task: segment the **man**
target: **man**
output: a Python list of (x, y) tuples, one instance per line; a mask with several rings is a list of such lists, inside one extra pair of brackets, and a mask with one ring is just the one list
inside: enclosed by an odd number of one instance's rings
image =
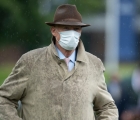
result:
[[(82, 41), (80, 39), (82, 28), (90, 25), (82, 23), (82, 19), (80, 14), (77, 10), (75, 5), (66, 4), (58, 7), (55, 13), (54, 20), (53, 22), (46, 22), (51, 28), (51, 32), (53, 36), (51, 44), (47, 47), (42, 48), (31, 51), (25, 54), (19, 59), (11, 73), (0, 88), (0, 119), (3, 120), (95, 120), (95, 114), (97, 120), (118, 120), (118, 112), (113, 100), (109, 93), (107, 91), (103, 73), (104, 69), (102, 62), (96, 57), (85, 51)], [(20, 119), (17, 114), (17, 104), (20, 99), (22, 106), (22, 114)]]

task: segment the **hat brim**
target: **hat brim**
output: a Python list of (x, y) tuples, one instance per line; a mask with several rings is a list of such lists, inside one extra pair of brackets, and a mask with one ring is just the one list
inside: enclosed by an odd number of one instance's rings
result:
[(50, 26), (58, 25), (62, 25), (75, 26), (87, 27), (91, 25), (88, 24), (85, 24), (81, 22), (74, 22), (65, 21), (61, 22), (46, 22), (44, 23)]

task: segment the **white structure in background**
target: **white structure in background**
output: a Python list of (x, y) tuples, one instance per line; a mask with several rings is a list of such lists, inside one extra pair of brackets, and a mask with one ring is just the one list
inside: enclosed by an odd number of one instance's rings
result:
[(119, 13), (120, 15), (119, 6), (120, 8), (119, 4), (119, 0), (106, 0), (106, 19), (105, 30), (106, 36), (105, 43), (106, 41), (105, 46), (105, 66), (108, 72), (112, 73), (113, 72), (117, 72), (119, 67)]
[(84, 16), (83, 18), (83, 22), (92, 25), (88, 27), (85, 27), (83, 30), (83, 32), (92, 32), (90, 31), (97, 32), (104, 32), (105, 30), (105, 14), (91, 14), (93, 15)]

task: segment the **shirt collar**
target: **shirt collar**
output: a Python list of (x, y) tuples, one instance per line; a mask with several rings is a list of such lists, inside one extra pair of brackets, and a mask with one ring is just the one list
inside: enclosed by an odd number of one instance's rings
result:
[[(74, 63), (75, 63), (76, 57), (76, 50), (74, 50), (74, 51), (69, 57), (70, 60)], [(65, 59), (66, 58), (60, 50), (55, 46), (56, 48), (56, 50), (60, 59)]]

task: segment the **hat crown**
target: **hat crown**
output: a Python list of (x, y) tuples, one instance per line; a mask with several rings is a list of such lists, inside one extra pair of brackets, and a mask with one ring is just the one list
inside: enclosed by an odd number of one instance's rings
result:
[(54, 22), (70, 21), (78, 22), (82, 22), (82, 19), (81, 15), (77, 10), (76, 6), (74, 5), (65, 4), (60, 6), (56, 9), (56, 11), (54, 17)]
[(60, 6), (56, 9), (54, 16), (54, 18), (53, 22), (45, 22), (46, 24), (50, 26), (59, 25), (66, 25), (75, 26), (86, 27), (91, 25), (83, 23), (82, 22), (82, 17), (80, 13), (78, 11), (75, 5), (65, 4), (64, 4)]

